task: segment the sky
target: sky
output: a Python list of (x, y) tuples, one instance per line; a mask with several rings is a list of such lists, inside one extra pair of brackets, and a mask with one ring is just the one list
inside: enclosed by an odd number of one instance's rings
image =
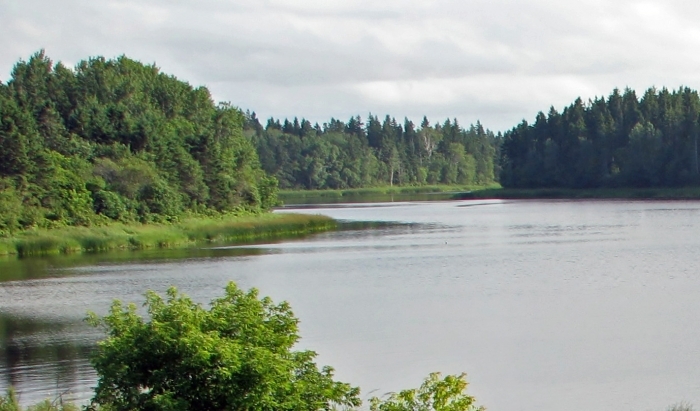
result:
[(650, 87), (700, 87), (700, 2), (672, 0), (656, 1), (598, 0), (239, 0), (0, 0), (0, 80), (7, 83), (14, 64), (43, 48), (50, 59), (71, 66), (94, 55), (112, 58), (122, 55), (150, 64), (195, 86), (207, 86), (216, 101), (227, 101), (245, 110), (255, 111), (260, 119), (303, 117), (322, 124), (332, 117), (343, 120), (355, 115), (390, 115), (400, 120), (406, 117), (418, 123), (425, 114), (433, 123), (455, 117), (463, 126), (478, 121), (491, 130), (504, 131), (552, 106), (560, 110), (580, 96), (584, 101), (629, 87), (640, 93)]

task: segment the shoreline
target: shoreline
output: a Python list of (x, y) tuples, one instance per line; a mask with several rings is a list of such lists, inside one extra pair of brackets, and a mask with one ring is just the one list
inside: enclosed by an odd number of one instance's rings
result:
[(104, 226), (82, 227), (66, 227), (51, 229), (42, 229), (23, 231), (11, 237), (0, 238), (0, 256), (13, 256), (22, 257), (82, 253), (94, 253), (118, 250), (137, 250), (163, 248), (184, 248), (202, 244), (227, 244), (232, 245), (245, 244), (263, 240), (273, 240), (302, 237), (310, 234), (338, 229), (338, 221), (326, 216), (285, 213), (268, 213), (256, 216), (207, 218), (203, 217), (189, 218), (177, 223), (165, 224), (113, 224)]
[(449, 200), (452, 196), (471, 191), (501, 188), (498, 184), (477, 186), (451, 185), (403, 186), (387, 186), (360, 188), (316, 190), (280, 190), (277, 197), (286, 205), (310, 204), (319, 203), (358, 202), (373, 202), (394, 201), (396, 197), (409, 201), (432, 200)]
[[(236, 245), (269, 240), (303, 237), (310, 234), (338, 229), (341, 223), (327, 216), (289, 213), (269, 213), (261, 215), (237, 217), (190, 217), (176, 223), (164, 224), (115, 224), (87, 227), (67, 227), (22, 231), (10, 237), (0, 238), (0, 256), (13, 256), (22, 257), (63, 254), (94, 253), (109, 251), (178, 248), (185, 248), (203, 244), (223, 244)], [(289, 190), (281, 192), (280, 200), (304, 200), (298, 202), (290, 201), (287, 205), (341, 202), (369, 202), (394, 201), (394, 196), (403, 201), (493, 199), (606, 199), (639, 200), (700, 200), (700, 187), (660, 188), (614, 188), (580, 189), (551, 188), (521, 189), (482, 187), (470, 190), (466, 186), (434, 186), (380, 187), (342, 190)]]
[(440, 200), (497, 199), (616, 199), (641, 200), (700, 200), (700, 187), (688, 187), (612, 188), (575, 189), (565, 188), (503, 188), (497, 185), (477, 187), (451, 186), (437, 186), (380, 187), (339, 190), (289, 190), (281, 191), (279, 198), (288, 206), (303, 204), (332, 203), (339, 202), (376, 202), (402, 200), (409, 201)]
[(550, 188), (524, 189), (505, 188), (477, 190), (455, 194), (452, 199), (458, 200), (481, 199), (595, 199), (647, 200), (700, 200), (700, 187), (680, 187), (678, 188), (607, 188), (585, 189)]

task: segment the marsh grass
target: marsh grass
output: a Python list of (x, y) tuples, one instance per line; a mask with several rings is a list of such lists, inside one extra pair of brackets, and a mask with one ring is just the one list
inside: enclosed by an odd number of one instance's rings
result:
[(16, 252), (16, 247), (15, 243), (12, 239), (6, 238), (0, 238), (0, 256), (12, 254)]
[(122, 249), (132, 250), (139, 249), (187, 247), (202, 243), (239, 243), (299, 236), (337, 228), (336, 221), (324, 216), (292, 214), (267, 214), (263, 215), (238, 217), (230, 216), (199, 218), (192, 217), (177, 223), (165, 224), (131, 225), (116, 224), (98, 227), (67, 227), (48, 230), (31, 230), (19, 233), (14, 237), (0, 239), (0, 255), (32, 256), (89, 252), (101, 252)]
[(64, 402), (61, 396), (58, 397), (52, 401), (47, 399), (34, 405), (23, 408), (20, 406), (19, 401), (14, 389), (11, 388), (7, 390), (5, 395), (0, 396), (0, 411), (24, 411), (22, 410), (31, 411), (77, 411), (81, 409), (78, 406), (72, 403), (68, 403)]
[(182, 223), (183, 231), (188, 234), (190, 241), (197, 242), (247, 242), (273, 238), (282, 238), (329, 230), (337, 228), (337, 222), (327, 217), (318, 215), (284, 214), (267, 214), (259, 217), (243, 217), (235, 220), (225, 221), (196, 219)]

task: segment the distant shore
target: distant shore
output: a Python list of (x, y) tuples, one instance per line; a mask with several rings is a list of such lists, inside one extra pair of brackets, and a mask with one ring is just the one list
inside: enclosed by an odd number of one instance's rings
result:
[(456, 195), (476, 190), (493, 189), (500, 189), (499, 184), (480, 186), (448, 185), (406, 186), (388, 186), (330, 190), (280, 190), (278, 197), (283, 203), (289, 205), (294, 204), (352, 202), (370, 202), (393, 201), (447, 200)]
[(241, 244), (264, 240), (271, 240), (298, 237), (314, 233), (332, 230), (338, 228), (338, 223), (329, 217), (317, 215), (289, 214), (268, 213), (256, 216), (208, 218), (202, 217), (184, 219), (183, 221), (169, 224), (113, 224), (105, 226), (79, 227), (66, 227), (50, 229), (27, 230), (7, 238), (0, 238), (0, 255), (16, 255), (22, 257), (26, 256), (110, 251), (119, 249), (130, 250), (161, 248), (181, 248), (204, 244)]
[(700, 187), (679, 187), (677, 188), (607, 188), (585, 189), (547, 188), (525, 189), (501, 188), (495, 188), (476, 190), (454, 194), (453, 199), (624, 199), (651, 200), (655, 199), (662, 200), (691, 200), (700, 199)]
[(700, 199), (700, 187), (682, 187), (670, 188), (666, 187), (644, 188), (606, 188), (584, 189), (550, 188), (503, 188), (496, 184), (488, 186), (480, 186), (474, 187), (446, 185), (377, 187), (339, 190), (280, 190), (279, 197), (285, 205), (319, 203), (362, 202), (405, 201), (482, 199), (640, 199), (691, 200)]

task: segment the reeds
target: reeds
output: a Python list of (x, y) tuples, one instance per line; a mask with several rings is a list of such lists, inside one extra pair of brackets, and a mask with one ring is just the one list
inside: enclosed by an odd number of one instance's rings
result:
[(130, 225), (116, 224), (99, 227), (67, 227), (48, 230), (31, 230), (20, 233), (11, 238), (0, 239), (0, 255), (12, 255), (27, 256), (91, 252), (99, 252), (122, 249), (134, 250), (138, 249), (186, 247), (201, 243), (227, 243), (232, 244), (299, 236), (337, 228), (337, 224), (332, 218), (316, 215), (284, 214), (264, 214), (266, 215), (238, 217), (228, 216), (204, 218), (190, 218), (178, 223), (164, 224)]
[(9, 388), (5, 395), (0, 395), (0, 411), (20, 411), (24, 410), (29, 411), (77, 411), (80, 409), (76, 404), (64, 402), (61, 396), (59, 396), (52, 401), (48, 400), (48, 399), (34, 405), (24, 408), (20, 406), (17, 396), (13, 388)]

